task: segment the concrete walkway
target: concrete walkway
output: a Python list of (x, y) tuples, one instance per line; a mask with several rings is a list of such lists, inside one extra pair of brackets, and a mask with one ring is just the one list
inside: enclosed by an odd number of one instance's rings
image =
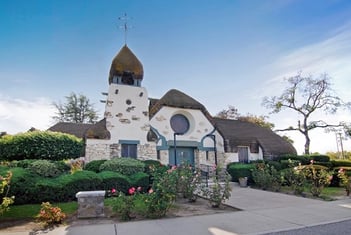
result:
[[(351, 219), (351, 198), (329, 202), (298, 197), (279, 193), (275, 193), (248, 188), (241, 188), (236, 185), (233, 188), (231, 198), (225, 203), (243, 210), (242, 211), (198, 216), (167, 219), (149, 220), (144, 221), (102, 224), (73, 226), (60, 227), (44, 234), (51, 235), (93, 235), (97, 234), (102, 235), (138, 235), (142, 234), (149, 235), (178, 235), (182, 234), (201, 235), (220, 235), (253, 234), (263, 234), (271, 232), (295, 229), (341, 221)], [(8, 235), (20, 235), (29, 234), (28, 233), (12, 233)]]

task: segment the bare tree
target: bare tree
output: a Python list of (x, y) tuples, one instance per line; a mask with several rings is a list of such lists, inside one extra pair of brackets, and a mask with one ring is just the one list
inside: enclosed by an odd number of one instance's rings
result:
[(300, 74), (286, 79), (288, 84), (280, 96), (264, 97), (262, 105), (273, 111), (270, 113), (278, 113), (285, 109), (292, 110), (298, 113), (302, 116), (302, 120), (298, 120), (295, 127), (291, 126), (287, 128), (275, 131), (297, 131), (304, 135), (305, 141), (304, 150), (305, 154), (309, 154), (310, 150), (310, 141), (309, 132), (317, 128), (325, 128), (340, 127), (344, 126), (344, 123), (330, 124), (322, 120), (310, 120), (312, 119), (311, 115), (318, 111), (323, 111), (327, 114), (334, 114), (343, 103), (331, 88), (330, 77), (326, 74), (321, 74), (317, 79), (310, 76), (305, 77)]
[(55, 120), (61, 122), (85, 123), (95, 123), (98, 118), (97, 112), (94, 108), (89, 99), (85, 96), (80, 94), (78, 95), (72, 92), (69, 96), (66, 96), (66, 103), (62, 104), (63, 103), (56, 103), (52, 104), (57, 108), (57, 115), (52, 118)]

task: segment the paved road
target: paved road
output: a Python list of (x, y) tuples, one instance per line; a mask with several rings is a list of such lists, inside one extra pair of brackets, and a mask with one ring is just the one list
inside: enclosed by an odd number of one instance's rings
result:
[(347, 235), (351, 234), (351, 220), (348, 220), (340, 222), (327, 224), (326, 224), (310, 227), (292, 230), (279, 232), (269, 233), (263, 234), (266, 235), (317, 235), (315, 234), (322, 235)]

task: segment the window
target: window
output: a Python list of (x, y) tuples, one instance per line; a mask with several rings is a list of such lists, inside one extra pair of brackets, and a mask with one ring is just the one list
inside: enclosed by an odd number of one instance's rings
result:
[(121, 145), (122, 150), (121, 155), (122, 157), (131, 158), (135, 158), (136, 160), (137, 156), (137, 144), (123, 144)]
[(184, 115), (180, 114), (175, 114), (177, 115), (172, 116), (170, 122), (171, 127), (174, 132), (180, 134), (184, 134), (188, 131), (190, 126), (189, 121)]

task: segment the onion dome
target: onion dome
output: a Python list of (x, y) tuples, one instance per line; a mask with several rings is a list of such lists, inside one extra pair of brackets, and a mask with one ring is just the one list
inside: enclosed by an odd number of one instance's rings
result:
[(140, 85), (140, 83), (143, 78), (143, 67), (141, 63), (131, 50), (126, 46), (125, 44), (115, 57), (112, 62), (110, 70), (109, 79), (109, 84), (113, 83), (114, 79), (114, 78), (118, 78), (118, 80), (122, 79), (123, 77), (127, 77), (132, 80), (137, 81)]

